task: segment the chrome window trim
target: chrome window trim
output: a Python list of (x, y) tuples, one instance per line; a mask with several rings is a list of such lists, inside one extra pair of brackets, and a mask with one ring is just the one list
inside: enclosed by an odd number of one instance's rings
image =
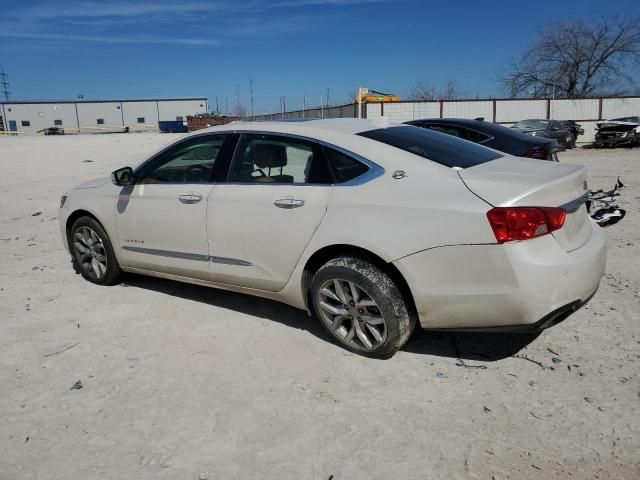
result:
[(332, 148), (370, 167), (368, 171), (346, 182), (338, 183), (317, 184), (303, 183), (252, 183), (230, 182), (199, 182), (195, 183), (173, 182), (152, 183), (147, 185), (234, 185), (289, 186), (323, 187), (332, 186), (358, 186), (369, 182), (383, 175), (385, 171), (383, 167), (360, 155), (325, 141), (295, 134), (277, 132), (252, 130), (243, 129), (241, 130), (230, 130), (219, 132), (204, 132), (200, 134), (195, 134), (173, 143), (169, 145), (139, 165), (133, 171), (135, 175), (146, 164), (180, 143), (195, 138), (213, 135), (245, 134), (272, 135), (307, 141), (308, 142), (315, 143), (327, 148)]
[(271, 135), (295, 139), (315, 143), (327, 148), (331, 148), (353, 158), (369, 167), (368, 171), (348, 181), (340, 183), (321, 184), (301, 183), (279, 183), (275, 182), (267, 183), (254, 183), (226, 182), (223, 184), (232, 185), (250, 185), (273, 186), (326, 186), (358, 186), (373, 180), (383, 175), (385, 172), (384, 168), (360, 155), (328, 142), (302, 135), (268, 131), (243, 130), (233, 130), (232, 133), (241, 135), (245, 134), (266, 135)]

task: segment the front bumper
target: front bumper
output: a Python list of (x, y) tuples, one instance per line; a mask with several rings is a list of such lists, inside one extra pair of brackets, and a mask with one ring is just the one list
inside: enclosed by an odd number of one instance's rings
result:
[(587, 243), (572, 252), (565, 252), (551, 234), (530, 240), (499, 245), (463, 245), (442, 247), (417, 253), (394, 262), (411, 288), (421, 326), (426, 329), (498, 329), (521, 330), (545, 328), (565, 318), (583, 304), (596, 292), (606, 264), (606, 238), (601, 228), (592, 222), (592, 233)]
[(603, 135), (597, 134), (594, 143), (594, 147), (599, 148), (633, 147), (640, 146), (640, 134), (636, 134), (624, 136), (610, 135)]

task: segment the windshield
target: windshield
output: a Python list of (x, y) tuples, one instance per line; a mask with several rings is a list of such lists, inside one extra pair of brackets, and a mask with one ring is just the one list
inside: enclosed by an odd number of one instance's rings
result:
[(519, 122), (514, 125), (514, 128), (539, 129), (546, 129), (549, 124), (549, 121), (543, 120), (524, 120)]
[(499, 152), (453, 136), (422, 128), (410, 126), (399, 126), (368, 131), (359, 133), (358, 135), (375, 140), (414, 154), (448, 167), (468, 168), (503, 157)]

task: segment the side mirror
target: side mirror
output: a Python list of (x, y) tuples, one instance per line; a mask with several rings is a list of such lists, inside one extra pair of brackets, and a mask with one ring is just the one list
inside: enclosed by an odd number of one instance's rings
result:
[(117, 170), (113, 171), (111, 175), (112, 183), (118, 186), (129, 186), (134, 184), (134, 176), (133, 171), (131, 167), (124, 167)]

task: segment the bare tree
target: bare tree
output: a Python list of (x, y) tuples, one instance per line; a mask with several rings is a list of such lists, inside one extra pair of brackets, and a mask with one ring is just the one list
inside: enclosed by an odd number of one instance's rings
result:
[(630, 81), (628, 74), (629, 68), (632, 62), (640, 64), (640, 18), (617, 18), (613, 20), (604, 18), (594, 23), (586, 23), (582, 21), (554, 22), (538, 33), (537, 37), (525, 51), (519, 60), (513, 60), (501, 79), (502, 84), (512, 95), (555, 96), (574, 98), (598, 94), (608, 94), (623, 93), (624, 89), (620, 89), (621, 85)]
[(424, 80), (420, 79), (416, 81), (416, 83), (411, 92), (412, 99), (417, 100), (425, 100), (423, 101), (436, 100), (437, 98), (436, 87), (432, 84)]
[(449, 79), (444, 87), (441, 91), (440, 97), (445, 100), (453, 100), (459, 96), (459, 89), (456, 81), (452, 79)]
[(443, 87), (439, 88), (429, 82), (420, 79), (416, 83), (411, 92), (412, 99), (419, 100), (430, 101), (443, 99), (444, 100), (451, 100), (459, 97), (459, 89), (457, 83), (454, 79), (449, 79)]

